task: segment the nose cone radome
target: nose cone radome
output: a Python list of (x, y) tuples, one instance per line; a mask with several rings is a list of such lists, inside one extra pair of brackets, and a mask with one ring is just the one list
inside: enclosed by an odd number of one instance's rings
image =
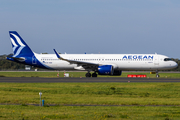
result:
[(171, 65), (173, 69), (174, 68), (175, 68), (179, 65), (177, 63), (173, 61)]

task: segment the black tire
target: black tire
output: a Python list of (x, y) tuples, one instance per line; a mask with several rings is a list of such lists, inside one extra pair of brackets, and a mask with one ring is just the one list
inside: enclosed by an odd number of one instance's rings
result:
[(159, 78), (160, 77), (159, 74), (156, 74), (156, 77)]
[(85, 77), (86, 76), (87, 77), (91, 77), (91, 73), (86, 73)]
[(98, 74), (94, 73), (93, 72), (92, 77), (97, 77), (97, 75)]

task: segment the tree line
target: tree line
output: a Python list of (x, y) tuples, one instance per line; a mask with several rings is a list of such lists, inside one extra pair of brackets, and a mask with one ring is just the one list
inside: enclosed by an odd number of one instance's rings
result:
[(7, 60), (6, 59), (7, 55), (1, 55), (0, 58), (0, 70), (14, 70), (25, 69), (25, 65), (23, 64), (18, 63)]

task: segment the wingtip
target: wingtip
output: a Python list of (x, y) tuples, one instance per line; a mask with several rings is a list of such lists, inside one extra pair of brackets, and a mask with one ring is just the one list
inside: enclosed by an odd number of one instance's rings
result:
[(53, 49), (55, 53), (58, 58), (61, 58), (55, 49)]
[(53, 49), (55, 53), (57, 52), (55, 51), (57, 50)]

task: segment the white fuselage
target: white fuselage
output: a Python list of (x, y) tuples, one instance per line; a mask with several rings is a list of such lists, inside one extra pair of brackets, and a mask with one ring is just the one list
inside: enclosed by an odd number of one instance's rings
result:
[[(157, 54), (60, 54), (61, 56), (62, 57), (69, 60), (82, 61), (82, 62), (95, 63), (101, 65), (113, 65), (114, 67), (114, 69), (121, 70), (166, 70), (170, 69), (175, 68), (177, 67), (177, 63), (171, 60), (167, 61), (164, 60), (169, 57), (166, 56)], [(60, 70), (84, 70), (86, 69), (82, 69), (78, 64), (70, 64), (69, 62), (62, 60), (58, 59), (56, 55), (54, 54), (37, 54), (35, 53), (36, 58), (44, 65), (48, 68)]]

